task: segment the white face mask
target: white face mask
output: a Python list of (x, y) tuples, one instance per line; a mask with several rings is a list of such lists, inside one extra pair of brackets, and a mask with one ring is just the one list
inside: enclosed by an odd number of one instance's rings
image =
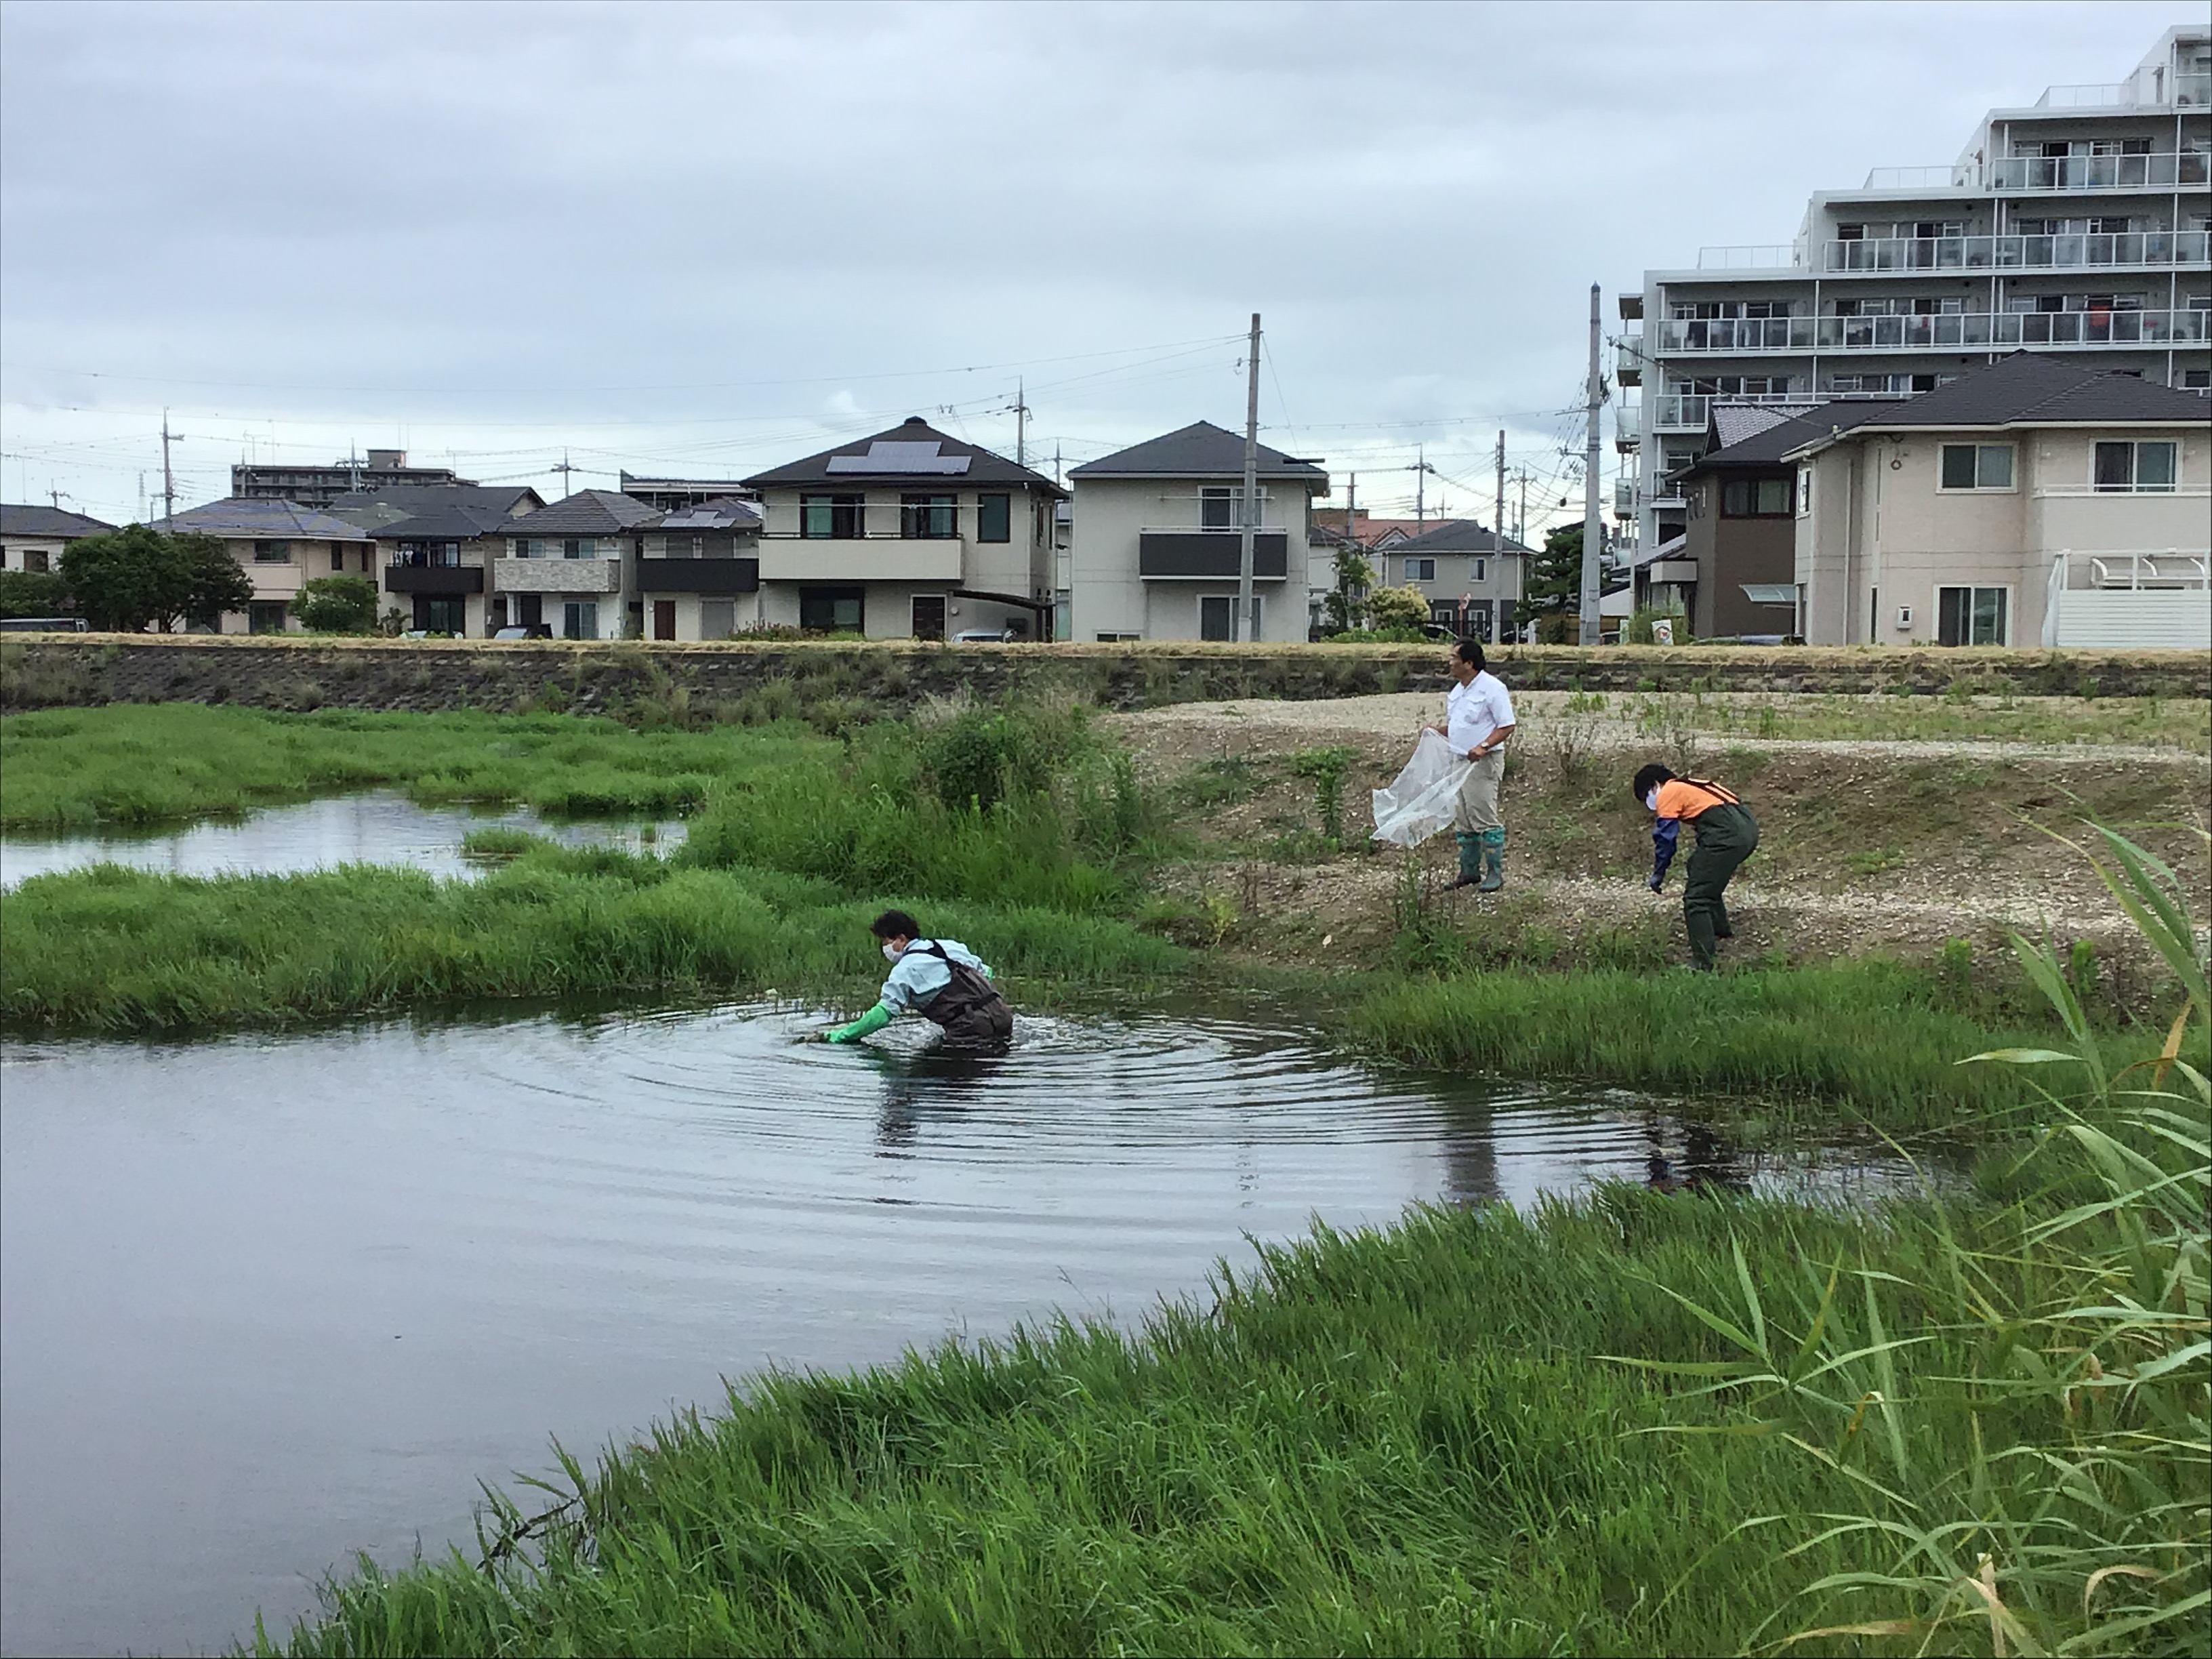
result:
[(1644, 803), (1649, 810), (1656, 811), (1656, 805), (1658, 794), (1658, 790), (1655, 787), (1647, 793)]
[(883, 955), (887, 961), (896, 963), (902, 954), (902, 947), (886, 941), (880, 947)]

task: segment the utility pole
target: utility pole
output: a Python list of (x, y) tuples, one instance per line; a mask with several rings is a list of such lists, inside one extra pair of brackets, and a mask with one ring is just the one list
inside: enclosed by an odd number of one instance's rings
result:
[(1495, 462), (1496, 471), (1495, 515), (1493, 520), (1493, 553), (1501, 557), (1504, 555), (1504, 536), (1506, 472), (1505, 466), (1505, 434), (1502, 429), (1498, 435)]
[(170, 449), (172, 444), (184, 435), (170, 432), (167, 424), (168, 410), (163, 410), (161, 434), (164, 487), (165, 521), (173, 520), (175, 489)]
[(1583, 532), (1579, 613), (1579, 640), (1584, 645), (1596, 645), (1601, 633), (1601, 566), (1603, 528), (1600, 504), (1601, 469), (1600, 427), (1603, 392), (1601, 368), (1601, 286), (1594, 282), (1589, 289), (1589, 353), (1587, 392)]
[(1026, 420), (1030, 411), (1025, 402), (1023, 379), (1018, 378), (1017, 402), (1014, 407), (1018, 422), (1018, 465), (1026, 466), (1025, 438)]
[(1519, 473), (1519, 507), (1516, 517), (1514, 540), (1526, 547), (1526, 517), (1528, 489), (1529, 476), (1525, 469)]
[(1248, 356), (1248, 408), (1243, 476), (1237, 615), (1232, 622), (1231, 641), (1255, 639), (1255, 544), (1259, 508), (1257, 488), (1257, 417), (1260, 378), (1261, 314), (1252, 313)]
[(568, 450), (564, 447), (562, 462), (546, 470), (551, 472), (557, 472), (563, 475), (563, 495), (573, 492), (569, 490), (570, 476), (578, 470), (570, 464)]

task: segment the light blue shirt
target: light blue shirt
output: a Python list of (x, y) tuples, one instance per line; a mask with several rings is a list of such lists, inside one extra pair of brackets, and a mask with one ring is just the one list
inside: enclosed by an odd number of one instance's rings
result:
[(920, 947), (932, 944), (941, 949), (950, 962), (963, 963), (990, 979), (992, 969), (964, 945), (952, 939), (912, 940), (899, 957), (884, 986), (879, 1001), (894, 1013), (915, 1009), (930, 1001), (951, 982), (951, 975), (948, 962)]

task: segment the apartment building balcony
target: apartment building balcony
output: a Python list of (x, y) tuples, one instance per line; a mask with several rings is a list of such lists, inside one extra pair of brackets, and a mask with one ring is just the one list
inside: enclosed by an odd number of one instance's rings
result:
[(617, 592), (622, 587), (622, 561), (618, 558), (527, 558), (501, 556), (493, 561), (493, 589), (498, 592), (599, 594)]
[[(2064, 270), (2080, 269), (2144, 269), (2204, 264), (2212, 260), (2212, 234), (2203, 230), (2148, 230), (2141, 232), (1979, 234), (1926, 238), (1887, 238), (1826, 241), (1822, 245), (1821, 270), (1827, 274), (1878, 273), (1933, 270)], [(2082, 158), (2119, 161), (2142, 158)]]
[[(1240, 576), (1242, 535), (1237, 532), (1148, 528), (1139, 531), (1139, 575), (1144, 579), (1237, 579)], [(1288, 536), (1283, 530), (1260, 530), (1254, 536), (1254, 569), (1255, 580), (1280, 580), (1286, 577)]]
[(2045, 193), (2095, 191), (2135, 191), (2206, 185), (2212, 181), (2212, 156), (2201, 150), (2141, 154), (1999, 158), (1987, 165), (1987, 188), (1998, 191)]
[(2112, 83), (2088, 83), (2049, 86), (2037, 102), (2037, 108), (2065, 109), (2120, 107), (2156, 107), (2165, 104), (2200, 108), (2212, 104), (2212, 75), (2185, 70), (2172, 76), (2172, 96), (2167, 99), (2143, 99), (2137, 80)]
[(481, 594), (484, 590), (485, 570), (481, 566), (395, 561), (384, 567), (383, 586), (388, 593), (448, 597)]
[(1624, 477), (1614, 481), (1613, 514), (1617, 520), (1628, 520), (1635, 519), (1638, 513), (1637, 484), (1635, 479)]
[(1814, 352), (1951, 350), (2017, 347), (2166, 347), (2204, 343), (2212, 335), (2212, 312), (2194, 309), (2151, 310), (2100, 309), (2058, 312), (1768, 318), (1668, 320), (1660, 325), (1659, 349), (1662, 354), (1767, 355)]
[(637, 566), (637, 588), (641, 592), (729, 595), (756, 592), (760, 586), (760, 559), (733, 556), (691, 558), (640, 558)]
[(1802, 392), (1753, 394), (1722, 392), (1705, 394), (1670, 392), (1652, 398), (1655, 428), (1661, 431), (1703, 432), (1706, 428), (1713, 404), (1803, 405), (1829, 399), (1834, 395)]
[(963, 576), (965, 541), (960, 537), (933, 538), (897, 537), (812, 538), (773, 533), (763, 537), (759, 548), (757, 580), (812, 583), (883, 581), (959, 584)]

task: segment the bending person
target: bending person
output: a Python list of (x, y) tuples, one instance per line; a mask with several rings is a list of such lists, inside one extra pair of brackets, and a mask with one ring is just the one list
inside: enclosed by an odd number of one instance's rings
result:
[(857, 1020), (824, 1033), (825, 1042), (850, 1043), (884, 1027), (901, 1012), (916, 1012), (942, 1028), (946, 1047), (976, 1052), (1003, 1050), (1011, 1041), (1013, 1013), (992, 981), (991, 968), (958, 941), (922, 938), (918, 922), (905, 911), (887, 909), (872, 922), (870, 929), (892, 967), (877, 1005)]
[(1678, 777), (1665, 767), (1656, 763), (1641, 768), (1632, 782), (1632, 794), (1657, 817), (1652, 834), (1656, 857), (1647, 886), (1658, 893), (1676, 850), (1680, 824), (1686, 820), (1692, 824), (1697, 843), (1688, 860), (1683, 900), (1684, 918), (1695, 967), (1710, 971), (1716, 966), (1717, 941), (1733, 937), (1723, 892), (1736, 869), (1758, 845), (1758, 825), (1752, 813), (1730, 791), (1710, 781)]

